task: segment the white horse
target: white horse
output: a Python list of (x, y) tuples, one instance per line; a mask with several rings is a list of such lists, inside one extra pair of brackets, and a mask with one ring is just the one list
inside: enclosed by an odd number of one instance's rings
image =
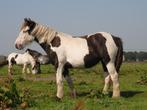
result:
[(30, 70), (29, 65), (31, 65), (32, 74), (34, 74), (38, 73), (38, 66), (36, 65), (38, 65), (34, 58), (30, 55), (28, 51), (26, 51), (26, 52), (22, 54), (18, 53), (13, 53), (9, 54), (7, 59), (8, 61), (8, 74), (11, 75), (12, 73), (12, 68), (13, 64), (22, 65), (23, 65), (22, 73), (24, 74), (25, 73), (31, 73)]
[(91, 67), (95, 65), (100, 61), (102, 63), (105, 75), (105, 84), (103, 89), (103, 93), (107, 93), (108, 91), (110, 80), (112, 80), (113, 84), (113, 97), (119, 97), (120, 95), (119, 82), (118, 75), (119, 69), (121, 65), (123, 56), (123, 48), (121, 39), (110, 34), (106, 32), (100, 32), (93, 34), (80, 37), (74, 37), (68, 34), (62, 33), (63, 32), (58, 32), (46, 26), (41, 25), (35, 22), (30, 19), (24, 19), (19, 35), (15, 42), (15, 47), (18, 49), (23, 49), (25, 46), (33, 41), (35, 41), (45, 50), (49, 57), (51, 63), (55, 66), (56, 70), (57, 95), (57, 98), (61, 99), (63, 96), (63, 76), (64, 76), (74, 96), (75, 96), (75, 90), (68, 70), (69, 68), (80, 67), (84, 67), (86, 68)]

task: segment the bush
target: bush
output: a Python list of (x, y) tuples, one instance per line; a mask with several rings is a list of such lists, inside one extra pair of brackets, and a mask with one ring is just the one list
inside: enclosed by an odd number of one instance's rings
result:
[(21, 99), (19, 95), (18, 91), (16, 87), (16, 84), (12, 81), (10, 81), (10, 85), (6, 84), (1, 87), (0, 88), (0, 106), (2, 109), (11, 107), (15, 107), (19, 104), (21, 103)]
[(28, 90), (24, 90), (23, 92), (18, 91), (17, 86), (16, 88), (16, 84), (12, 79), (11, 82), (8, 78), (7, 80), (1, 82), (2, 86), (0, 86), (0, 110), (3, 109), (1, 110), (8, 108), (14, 108), (18, 107), (25, 108), (33, 105), (33, 101), (31, 100), (30, 99), (30, 92)]
[(140, 78), (137, 82), (138, 84), (145, 85), (147, 84), (147, 73), (145, 72), (143, 72), (141, 76), (140, 77)]

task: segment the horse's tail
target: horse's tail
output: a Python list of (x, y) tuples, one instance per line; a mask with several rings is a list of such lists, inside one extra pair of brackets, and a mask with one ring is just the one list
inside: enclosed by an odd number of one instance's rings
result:
[(118, 48), (117, 55), (116, 56), (115, 63), (116, 71), (119, 72), (120, 67), (123, 61), (123, 43), (121, 39), (122, 38), (116, 37), (114, 37), (114, 40)]

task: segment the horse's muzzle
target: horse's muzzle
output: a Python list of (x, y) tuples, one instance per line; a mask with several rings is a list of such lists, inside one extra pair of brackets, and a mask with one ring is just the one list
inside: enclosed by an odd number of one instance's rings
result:
[(15, 45), (15, 49), (16, 48), (20, 50), (23, 49), (23, 45), (19, 44), (16, 43)]

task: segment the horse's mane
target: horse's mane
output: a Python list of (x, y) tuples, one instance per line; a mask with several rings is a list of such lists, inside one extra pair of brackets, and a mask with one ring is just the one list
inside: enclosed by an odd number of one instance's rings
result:
[(41, 39), (43, 37), (45, 41), (48, 41), (46, 42), (50, 43), (57, 33), (54, 29), (50, 28), (49, 27), (38, 24), (37, 23), (31, 34), (39, 39)]
[(30, 49), (27, 49), (26, 52), (28, 52), (32, 57), (36, 58), (42, 55), (40, 52)]

